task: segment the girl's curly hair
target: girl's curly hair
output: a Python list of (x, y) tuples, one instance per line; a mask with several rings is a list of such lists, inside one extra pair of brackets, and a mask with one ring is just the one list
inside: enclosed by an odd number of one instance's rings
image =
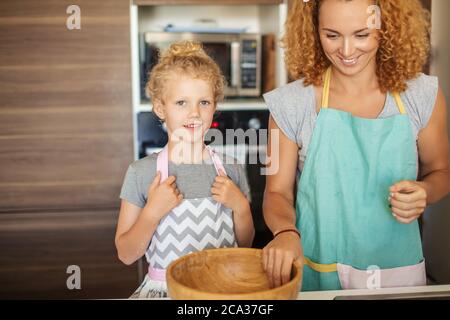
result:
[[(390, 91), (402, 92), (406, 90), (406, 81), (415, 78), (422, 70), (427, 61), (430, 49), (430, 12), (423, 7), (419, 0), (377, 0), (375, 3), (381, 8), (381, 28), (379, 32), (380, 43), (376, 58), (377, 66), (376, 71), (380, 87), (383, 92)], [(294, 79), (304, 79), (304, 85), (321, 85), (323, 73), (331, 64), (324, 52), (321, 45), (318, 31), (319, 13), (320, 6), (325, 0), (311, 0), (307, 2), (296, 0), (285, 24), (285, 33), (282, 39), (282, 45), (285, 49), (285, 62), (290, 75)]]
[(217, 64), (203, 49), (201, 44), (197, 42), (187, 41), (181, 41), (172, 44), (167, 51), (160, 56), (159, 61), (150, 72), (149, 79), (146, 85), (146, 91), (149, 97), (163, 101), (165, 83), (170, 76), (185, 74), (207, 81), (212, 85), (215, 103), (219, 102), (223, 99), (224, 93), (225, 79), (220, 68)]

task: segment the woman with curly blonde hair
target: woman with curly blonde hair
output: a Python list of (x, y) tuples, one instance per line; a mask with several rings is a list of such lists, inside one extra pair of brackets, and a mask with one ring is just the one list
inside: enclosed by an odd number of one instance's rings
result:
[[(437, 202), (448, 194), (450, 188), (449, 147), (446, 119), (446, 103), (437, 78), (421, 73), (429, 54), (429, 14), (418, 0), (296, 0), (287, 21), (283, 41), (286, 63), (290, 76), (296, 81), (263, 95), (271, 113), (269, 128), (280, 133), (269, 138), (268, 154), (271, 167), (279, 169), (267, 178), (263, 209), (265, 221), (275, 237), (263, 250), (263, 263), (273, 287), (288, 282), (293, 260), (299, 259), (304, 265), (302, 291), (426, 285), (426, 273), (418, 222), (427, 205)], [(278, 156), (270, 153), (276, 143), (280, 151)]]

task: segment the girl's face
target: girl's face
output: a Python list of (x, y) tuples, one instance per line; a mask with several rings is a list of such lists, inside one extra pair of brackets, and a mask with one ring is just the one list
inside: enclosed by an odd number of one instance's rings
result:
[(174, 73), (166, 81), (163, 93), (163, 101), (154, 101), (154, 110), (159, 117), (165, 121), (169, 137), (172, 141), (199, 142), (203, 142), (204, 136), (211, 125), (215, 109), (215, 105), (213, 88), (210, 82), (184, 74), (178, 74)]
[(342, 73), (349, 76), (357, 74), (370, 65), (374, 67), (376, 63), (376, 54), (379, 47), (378, 30), (373, 27), (375, 20), (375, 11), (368, 9), (374, 2), (367, 0), (354, 0), (350, 1), (334, 0), (327, 0), (322, 3), (319, 13), (319, 31), (320, 39), (324, 52), (335, 68), (336, 68)]

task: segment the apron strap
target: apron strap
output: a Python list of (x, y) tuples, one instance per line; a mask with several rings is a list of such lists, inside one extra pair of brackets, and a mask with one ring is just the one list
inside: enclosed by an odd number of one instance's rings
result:
[(329, 102), (329, 90), (331, 79), (331, 67), (330, 67), (326, 70), (325, 74), (323, 91), (322, 96), (322, 104), (321, 108), (328, 108)]
[[(169, 159), (168, 154), (168, 145), (167, 145), (158, 153), (157, 162), (157, 168), (156, 170), (161, 172), (161, 178), (160, 182), (162, 183), (164, 181), (168, 178), (168, 163)], [(205, 146), (205, 147), (209, 153), (210, 156), (215, 168), (217, 175), (220, 175), (219, 170), (222, 170), (226, 175), (226, 171), (219, 156), (217, 154), (210, 146)]]
[(157, 168), (156, 170), (161, 172), (160, 184), (168, 178), (168, 145), (167, 145), (158, 153), (157, 162)]
[(400, 113), (402, 114), (406, 114), (406, 109), (402, 101), (399, 93), (398, 92), (394, 92), (393, 95), (395, 100)]
[[(324, 86), (322, 96), (322, 104), (321, 108), (323, 108), (327, 109), (329, 105), (329, 91), (331, 79), (331, 66), (326, 70), (324, 78)], [(400, 114), (406, 114), (406, 109), (402, 101), (399, 93), (397, 92), (393, 92), (393, 96), (394, 98)]]
[(330, 264), (321, 264), (313, 262), (313, 261), (306, 257), (304, 257), (304, 264), (307, 265), (313, 270), (317, 272), (324, 273), (336, 272), (337, 270), (337, 265), (336, 263)]
[(148, 269), (148, 275), (151, 280), (160, 281), (166, 281), (166, 269), (162, 269), (154, 268), (151, 266), (149, 266)]
[(222, 170), (226, 175), (226, 171), (220, 158), (217, 154), (214, 149), (209, 146), (206, 146), (206, 150), (207, 149), (209, 153), (215, 168), (218, 176), (220, 174), (219, 170)]

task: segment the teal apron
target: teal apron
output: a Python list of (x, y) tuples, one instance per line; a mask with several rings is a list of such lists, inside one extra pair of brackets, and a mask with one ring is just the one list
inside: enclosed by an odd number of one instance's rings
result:
[(425, 285), (426, 279), (420, 235), (417, 220), (410, 224), (401, 224), (393, 217), (388, 200), (390, 186), (402, 180), (417, 180), (417, 161), (411, 123), (398, 93), (393, 94), (401, 114), (385, 119), (367, 119), (353, 116), (347, 112), (328, 108), (328, 101), (331, 72), (331, 68), (325, 73), (322, 107), (318, 116), (302, 173), (300, 179), (296, 202), (296, 216), (297, 226), (301, 233), (305, 262), (302, 287), (303, 291), (412, 286)]

